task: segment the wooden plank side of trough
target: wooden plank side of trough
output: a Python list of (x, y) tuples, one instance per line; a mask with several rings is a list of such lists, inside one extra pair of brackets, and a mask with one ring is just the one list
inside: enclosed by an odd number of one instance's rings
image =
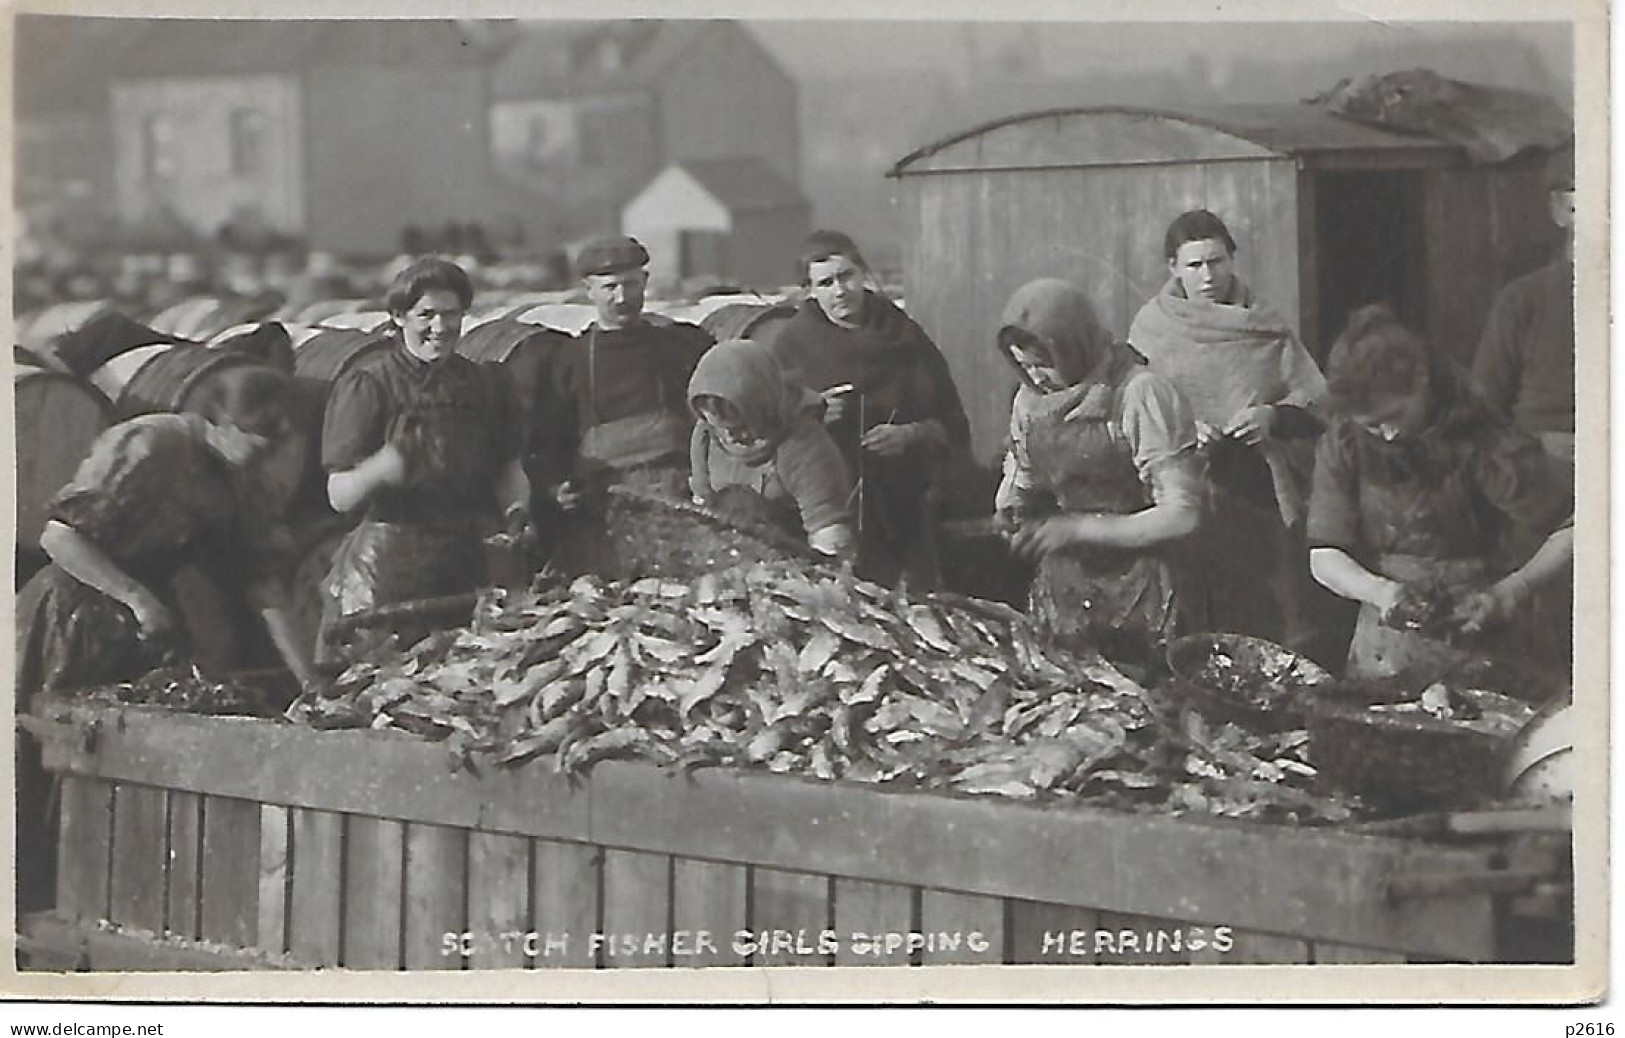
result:
[(289, 956), (271, 956), (225, 946), (158, 935), (150, 931), (95, 926), (49, 914), (38, 914), (22, 919), (21, 936), (25, 943), (70, 954), (85, 968), (96, 972), (138, 970), (147, 971), (206, 972), (254, 970), (306, 970), (313, 966)]
[(1410, 871), (1483, 871), (1491, 853), (1321, 830), (1294, 829), (898, 792), (713, 770), (684, 776), (626, 762), (603, 762), (591, 774), (592, 842), (605, 845), (1100, 909), (1474, 961), (1494, 958), (1492, 899), (1484, 896), (1447, 896), (1393, 904), (1384, 897), (1388, 878)]
[(585, 791), (539, 764), (513, 769), (486, 768), (480, 775), (450, 771), (445, 746), (393, 733), (364, 730), (323, 731), (262, 720), (212, 717), (149, 709), (107, 707), (94, 712), (102, 718), (96, 752), (57, 761), (68, 772), (272, 804), (583, 842), (588, 828)]

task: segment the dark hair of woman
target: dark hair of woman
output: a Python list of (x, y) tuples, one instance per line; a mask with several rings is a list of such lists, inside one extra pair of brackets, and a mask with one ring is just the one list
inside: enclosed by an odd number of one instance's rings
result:
[(1191, 241), (1217, 240), (1223, 243), (1232, 255), (1237, 251), (1236, 243), (1222, 219), (1204, 208), (1185, 212), (1175, 218), (1166, 231), (1164, 242), (1165, 258), (1169, 260), (1175, 259), (1181, 246)]
[(1376, 303), (1356, 310), (1331, 349), (1326, 370), (1328, 401), (1334, 411), (1347, 416), (1367, 413), (1414, 390), (1426, 378), (1434, 416), (1450, 419), (1451, 426), (1485, 417), (1487, 413), (1476, 398), (1464, 373), (1447, 357), (1399, 321), (1388, 306)]
[(818, 230), (811, 233), (804, 241), (799, 256), (799, 262), (803, 284), (808, 282), (811, 265), (838, 256), (845, 256), (862, 269), (869, 270), (868, 266), (854, 240), (843, 232), (829, 230)]
[(442, 290), (454, 293), (465, 310), (471, 305), (474, 292), (469, 275), (457, 264), (437, 257), (425, 257), (415, 261), (398, 273), (391, 284), (386, 297), (387, 310), (393, 315), (404, 315), (429, 291)]

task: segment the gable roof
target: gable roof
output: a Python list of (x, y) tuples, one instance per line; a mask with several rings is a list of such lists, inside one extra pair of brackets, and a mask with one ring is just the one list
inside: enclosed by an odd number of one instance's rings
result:
[[(494, 101), (580, 97), (652, 88), (696, 39), (710, 31), (727, 31), (733, 22), (714, 20), (690, 20), (630, 19), (611, 22), (556, 21), (522, 24), (521, 38), (493, 71), (492, 94)], [(606, 65), (601, 56), (609, 52), (618, 52), (618, 64)]]
[(738, 213), (769, 210), (809, 205), (803, 193), (760, 157), (746, 157), (681, 161), (674, 165), (687, 173), (708, 193), (730, 211)]

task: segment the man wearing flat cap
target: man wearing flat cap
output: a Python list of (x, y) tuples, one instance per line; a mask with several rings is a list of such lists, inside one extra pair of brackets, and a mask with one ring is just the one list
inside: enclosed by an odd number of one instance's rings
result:
[(1505, 285), (1495, 299), (1474, 360), (1473, 376), (1483, 396), (1497, 413), (1538, 438), (1552, 456), (1572, 462), (1574, 454), (1575, 408), (1575, 355), (1573, 290), (1574, 192), (1575, 166), (1572, 142), (1552, 153), (1544, 172), (1550, 215), (1563, 233), (1563, 248), (1553, 262)]
[[(553, 366), (548, 407), (557, 430), (552, 463), (556, 478), (552, 491), (553, 502), (572, 518), (567, 524), (561, 562), (569, 568), (596, 569), (595, 550), (582, 544), (594, 525), (587, 500), (606, 485), (621, 485), (680, 499), (687, 498), (687, 455), (693, 419), (687, 405), (687, 384), (696, 364), (714, 340), (701, 327), (643, 314), (649, 255), (643, 244), (628, 236), (607, 236), (589, 241), (578, 252), (575, 265), (598, 316), (561, 353)], [(582, 536), (571, 538), (568, 528), (574, 526)]]

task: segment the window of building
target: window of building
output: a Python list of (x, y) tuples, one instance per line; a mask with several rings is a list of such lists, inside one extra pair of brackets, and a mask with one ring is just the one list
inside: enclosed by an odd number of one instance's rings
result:
[(144, 179), (148, 181), (168, 179), (176, 173), (176, 143), (173, 119), (166, 113), (154, 112), (144, 116), (141, 121), (141, 166)]
[(587, 110), (580, 113), (578, 127), (580, 164), (587, 167), (607, 165), (611, 149), (609, 137), (612, 122), (611, 113)]
[(230, 150), (230, 168), (233, 175), (240, 177), (252, 177), (261, 174), (265, 168), (266, 152), (267, 120), (264, 112), (257, 109), (239, 108), (231, 111), (229, 128)]

